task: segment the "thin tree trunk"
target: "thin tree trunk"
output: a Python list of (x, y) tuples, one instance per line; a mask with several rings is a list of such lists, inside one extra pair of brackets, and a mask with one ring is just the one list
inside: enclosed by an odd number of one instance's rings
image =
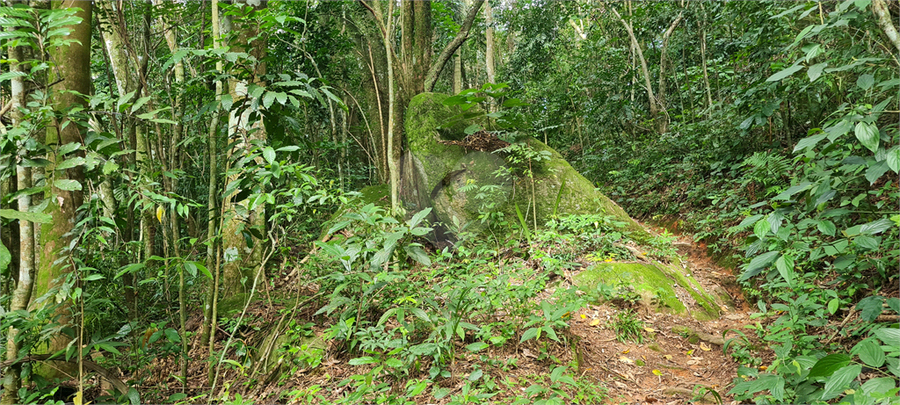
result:
[[(9, 306), (9, 311), (16, 311), (26, 309), (31, 297), (35, 267), (35, 241), (34, 226), (32, 222), (24, 220), (19, 220), (19, 246), (18, 275)], [(21, 109), (26, 105), (26, 94), (24, 76), (12, 77), (10, 83), (11, 123), (14, 128), (23, 122), (23, 115)], [(13, 365), (4, 371), (3, 386), (4, 390), (0, 403), (7, 404), (14, 404), (19, 402), (18, 393), (21, 383), (20, 379), (21, 365)], [(8, 331), (6, 346), (6, 360), (10, 361), (15, 360), (18, 356), (21, 346), (16, 340), (19, 330), (11, 327)], [(32, 172), (30, 167), (16, 165), (17, 190), (25, 190), (32, 187)], [(24, 60), (24, 47), (9, 47), (10, 72), (25, 72), (24, 66), (20, 62)], [(22, 194), (17, 201), (17, 209), (21, 212), (28, 212), (31, 205), (31, 194)]]
[(489, 2), (485, 2), (484, 5), (485, 21), (486, 25), (485, 34), (485, 70), (488, 83), (495, 83), (495, 67), (494, 52), (495, 44), (492, 9)]
[(628, 34), (635, 51), (641, 64), (641, 67), (644, 79), (644, 85), (649, 101), (651, 117), (655, 120), (659, 117), (659, 109), (655, 95), (653, 90), (649, 72), (642, 50), (635, 36), (630, 23), (626, 22), (614, 8), (610, 7), (610, 9), (621, 23), (622, 23)]
[(442, 51), (432, 65), (425, 77), (424, 91), (433, 91), (438, 77), (449, 59), (463, 43), (467, 39), (473, 23), (481, 7), (485, 0), (476, 0), (470, 9), (457, 35)]

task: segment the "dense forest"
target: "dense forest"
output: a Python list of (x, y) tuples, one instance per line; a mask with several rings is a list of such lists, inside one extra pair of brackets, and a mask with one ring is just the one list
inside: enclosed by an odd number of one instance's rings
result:
[(892, 0), (788, 1), (303, 0), (151, 1), (6, 0), (0, 9), (0, 342), (0, 403), (309, 403), (553, 404), (642, 403), (900, 403), (900, 3)]

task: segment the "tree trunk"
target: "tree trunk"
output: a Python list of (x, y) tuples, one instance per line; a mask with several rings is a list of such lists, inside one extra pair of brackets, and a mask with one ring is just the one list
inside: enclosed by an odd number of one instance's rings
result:
[[(51, 100), (55, 110), (61, 111), (77, 106), (87, 107), (86, 100), (78, 94), (89, 94), (91, 87), (90, 64), (91, 21), (92, 3), (76, 0), (52, 1), (52, 7), (57, 9), (75, 7), (81, 8), (75, 15), (81, 19), (80, 23), (68, 27), (71, 31), (68, 38), (78, 41), (50, 50), (50, 57), (55, 66), (50, 72), (49, 83), (61, 81), (52, 87)], [(72, 236), (77, 210), (84, 200), (80, 188), (73, 190), (64, 190), (53, 185), (48, 196), (51, 200), (45, 212), (52, 216), (52, 221), (42, 225), (40, 239), (41, 249), (40, 266), (36, 275), (34, 295), (41, 296), (62, 283), (64, 276), (74, 271), (67, 257), (71, 254), (68, 249)], [(81, 185), (85, 176), (80, 166), (58, 171), (53, 168), (62, 158), (54, 153), (60, 146), (71, 143), (81, 143), (84, 137), (78, 124), (63, 118), (47, 128), (46, 145), (52, 150), (47, 154), (51, 164), (47, 170), (47, 176), (57, 184), (59, 180), (72, 180)], [(70, 339), (60, 333), (51, 339), (47, 352), (52, 353), (66, 348)], [(58, 368), (42, 367), (40, 373), (46, 378), (60, 377), (73, 372), (72, 368), (56, 367)], [(64, 303), (58, 309), (60, 325), (71, 325), (70, 305)]]
[(493, 23), (492, 9), (489, 2), (485, 2), (483, 7), (484, 7), (486, 29), (485, 32), (485, 62), (486, 78), (489, 83), (495, 83), (495, 66), (494, 53), (495, 43)]
[[(35, 267), (35, 241), (34, 226), (32, 222), (19, 219), (19, 246), (18, 275), (9, 306), (9, 311), (16, 311), (26, 309), (31, 297)], [(14, 128), (23, 122), (23, 115), (21, 109), (25, 107), (26, 101), (25, 81), (23, 75), (10, 79), (10, 112), (11, 124)], [(21, 369), (20, 365), (14, 365), (3, 371), (3, 395), (0, 399), (1, 404), (14, 404), (19, 402), (18, 393), (21, 383), (20, 379)], [(10, 328), (7, 335), (6, 350), (6, 360), (10, 361), (16, 359), (21, 348), (19, 343), (15, 341), (19, 331), (14, 328)], [(17, 165), (16, 170), (17, 190), (25, 190), (32, 187), (32, 172), (30, 167)], [(25, 59), (23, 47), (9, 47), (10, 72), (25, 72), (24, 66), (20, 62)], [(31, 205), (31, 197), (28, 193), (18, 197), (17, 208), (21, 212), (27, 212)], [(11, 265), (8, 270), (13, 270)]]
[(873, 12), (876, 17), (879, 26), (885, 35), (887, 37), (900, 54), (900, 36), (897, 29), (893, 24), (889, 9), (884, 0), (872, 0), (872, 8)]
[[(662, 46), (660, 50), (660, 62), (659, 85), (657, 93), (658, 103), (664, 115), (667, 107), (666, 99), (667, 93), (666, 83), (667, 73), (667, 62), (668, 64), (667, 51), (670, 37), (683, 18), (683, 13), (680, 12), (676, 18), (665, 32), (663, 36)], [(662, 121), (658, 123), (659, 132), (663, 133), (667, 132), (668, 117), (662, 117)]]
[[(234, 201), (232, 197), (227, 197), (223, 203), (223, 214), (227, 213), (223, 231), (223, 246), (229, 257), (223, 267), (223, 294), (227, 297), (237, 297), (246, 292), (247, 288), (241, 280), (252, 280), (256, 277), (255, 271), (262, 271), (258, 265), (261, 260), (262, 240), (258, 241), (251, 250), (248, 246), (243, 235), (246, 225), (260, 228), (264, 235), (265, 221), (264, 207), (260, 205), (254, 212), (248, 212), (249, 200)], [(229, 92), (234, 104), (249, 102), (247, 91), (250, 84), (264, 86), (263, 80), (266, 70), (263, 60), (266, 53), (266, 45), (255, 25), (249, 24), (237, 34), (229, 48), (233, 51), (240, 50), (245, 51), (256, 58), (259, 62), (253, 69), (250, 80), (229, 80)], [(232, 150), (248, 150), (252, 145), (251, 140), (262, 140), (266, 138), (265, 128), (261, 118), (251, 123), (251, 108), (246, 108), (239, 115), (235, 110), (229, 114), (228, 131), (228, 138), (231, 142), (238, 141)], [(255, 13), (266, 8), (267, 3), (263, 1), (253, 7)], [(226, 27), (231, 28), (232, 23), (223, 24), (223, 35), (227, 35)], [(227, 179), (229, 183), (237, 179), (236, 175)]]

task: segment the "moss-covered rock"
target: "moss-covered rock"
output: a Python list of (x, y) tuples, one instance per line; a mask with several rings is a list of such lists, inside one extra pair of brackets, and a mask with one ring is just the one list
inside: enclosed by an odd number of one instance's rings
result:
[(517, 222), (519, 212), (532, 228), (535, 220), (540, 227), (555, 215), (604, 213), (616, 217), (619, 221), (627, 223), (634, 239), (641, 240), (650, 235), (616, 204), (596, 189), (593, 184), (579, 173), (556, 151), (530, 136), (521, 136), (520, 154), (499, 151), (489, 152), (470, 151), (461, 146), (442, 143), (465, 138), (464, 130), (472, 124), (485, 125), (483, 116), (470, 120), (459, 119), (462, 110), (455, 106), (447, 106), (442, 103), (447, 95), (432, 93), (422, 93), (413, 98), (406, 112), (405, 131), (408, 149), (403, 159), (401, 197), (408, 210), (412, 213), (432, 206), (435, 220), (451, 226), (458, 226), (467, 222), (471, 224), (481, 215), (490, 211), (504, 214), (509, 222)]
[(613, 287), (627, 286), (640, 296), (642, 305), (655, 308), (660, 311), (676, 314), (688, 314), (696, 319), (703, 320), (713, 319), (719, 317), (719, 307), (714, 297), (704, 291), (696, 280), (688, 276), (675, 264), (665, 264), (657, 261), (651, 264), (639, 263), (614, 263), (599, 263), (591, 266), (574, 277), (575, 284), (582, 291), (593, 291), (601, 282)]

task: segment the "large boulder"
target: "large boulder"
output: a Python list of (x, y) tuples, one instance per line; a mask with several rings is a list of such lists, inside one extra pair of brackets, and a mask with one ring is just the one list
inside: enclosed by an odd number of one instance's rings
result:
[[(628, 223), (627, 227), (637, 239), (647, 235), (646, 231), (626, 214), (623, 209), (597, 190), (592, 183), (575, 170), (558, 152), (531, 136), (520, 135), (507, 150), (478, 150), (466, 147), (466, 128), (473, 124), (487, 126), (483, 116), (473, 120), (458, 120), (462, 111), (457, 107), (442, 104), (447, 95), (432, 93), (422, 93), (413, 98), (406, 112), (405, 127), (408, 149), (402, 160), (402, 199), (408, 211), (415, 212), (431, 206), (435, 220), (452, 232), (466, 224), (476, 228), (503, 223), (495, 218), (502, 217), (508, 223), (527, 222), (528, 227), (541, 226), (553, 217), (571, 214), (590, 214), (601, 213), (614, 216), (618, 221)], [(494, 213), (494, 220), (481, 220), (484, 216)]]

